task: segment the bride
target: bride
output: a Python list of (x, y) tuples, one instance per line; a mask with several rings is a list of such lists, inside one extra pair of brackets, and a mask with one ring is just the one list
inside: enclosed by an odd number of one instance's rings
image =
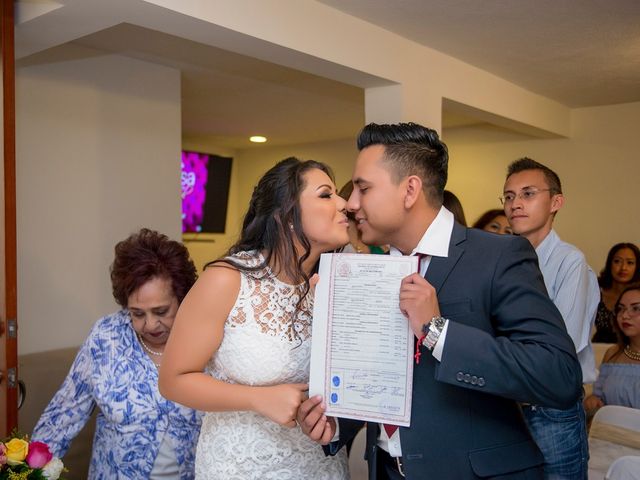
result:
[(289, 158), (278, 163), (263, 176), (254, 190), (239, 240), (224, 258), (210, 263), (182, 303), (166, 347), (159, 383), (161, 392), (166, 398), (205, 412), (196, 453), (196, 479), (349, 479), (346, 455), (327, 457), (319, 446), (302, 433), (295, 420), (298, 407), (307, 396), (311, 340), (312, 302), (309, 279), (321, 253), (335, 249), (349, 242), (344, 200), (338, 196), (328, 167), (318, 162)]

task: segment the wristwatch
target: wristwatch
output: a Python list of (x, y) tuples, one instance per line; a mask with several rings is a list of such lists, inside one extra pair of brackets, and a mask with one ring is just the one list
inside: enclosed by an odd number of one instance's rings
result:
[(440, 316), (434, 316), (428, 324), (423, 325), (423, 329), (422, 330), (424, 339), (421, 344), (426, 347), (430, 351), (432, 351), (440, 336), (448, 319), (446, 319)]

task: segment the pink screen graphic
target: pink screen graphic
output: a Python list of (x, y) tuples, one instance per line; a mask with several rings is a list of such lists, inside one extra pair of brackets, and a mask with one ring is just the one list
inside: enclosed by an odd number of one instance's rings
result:
[(208, 171), (209, 155), (205, 154), (190, 152), (182, 152), (181, 167), (182, 211), (182, 232), (194, 232), (198, 233), (202, 231), (202, 224), (206, 195), (206, 189), (208, 177)]

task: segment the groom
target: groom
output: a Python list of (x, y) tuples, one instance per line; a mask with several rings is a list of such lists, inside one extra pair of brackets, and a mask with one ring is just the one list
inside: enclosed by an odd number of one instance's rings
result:
[[(518, 401), (564, 409), (575, 403), (581, 394), (581, 368), (559, 312), (547, 296), (534, 249), (526, 239), (514, 236), (499, 236), (455, 224), (452, 214), (441, 205), (447, 177), (448, 152), (435, 131), (414, 123), (390, 125), (368, 124), (358, 136), (359, 153), (353, 176), (354, 190), (346, 207), (354, 213), (365, 244), (391, 244), (391, 255), (420, 255), (420, 273), (407, 276), (401, 284), (399, 304), (417, 339), (422, 339), (421, 360), (414, 368), (411, 426), (397, 428), (368, 422), (366, 455), (370, 479), (469, 479), (482, 478), (521, 479), (542, 478), (542, 455), (526, 429)], [(333, 453), (351, 440), (362, 426), (362, 422), (326, 417), (324, 400), (317, 395), (302, 403), (297, 420), (306, 434)]]

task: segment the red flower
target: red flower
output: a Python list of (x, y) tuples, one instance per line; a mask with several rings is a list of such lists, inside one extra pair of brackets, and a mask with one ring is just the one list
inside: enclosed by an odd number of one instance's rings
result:
[(45, 443), (37, 441), (29, 442), (28, 453), (25, 460), (28, 465), (33, 468), (41, 468), (45, 466), (53, 457), (52, 453), (50, 452), (49, 448)]

